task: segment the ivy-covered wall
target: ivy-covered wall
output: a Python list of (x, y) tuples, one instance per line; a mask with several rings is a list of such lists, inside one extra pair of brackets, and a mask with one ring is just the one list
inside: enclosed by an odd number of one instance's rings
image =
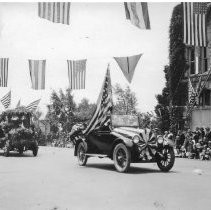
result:
[[(165, 69), (166, 81), (166, 86), (163, 90), (161, 95), (156, 96), (159, 104), (155, 107), (155, 111), (158, 116), (158, 109), (163, 105), (162, 110), (164, 110), (164, 115), (160, 119), (160, 128), (163, 130), (168, 128), (175, 132), (179, 129), (184, 129), (184, 123), (183, 114), (188, 98), (188, 90), (187, 83), (183, 82), (184, 74), (188, 67), (186, 62), (185, 53), (185, 46), (183, 42), (183, 11), (182, 4), (178, 4), (173, 10), (171, 19), (170, 23), (169, 34), (169, 67)], [(168, 102), (169, 111), (165, 107)], [(165, 100), (163, 99), (166, 98), (164, 103), (161, 102)]]

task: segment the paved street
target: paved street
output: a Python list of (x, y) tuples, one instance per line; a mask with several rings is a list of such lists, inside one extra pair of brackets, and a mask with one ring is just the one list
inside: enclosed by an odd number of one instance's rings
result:
[(39, 153), (37, 157), (33, 157), (30, 151), (21, 156), (14, 153), (9, 158), (3, 157), (1, 151), (0, 162), (0, 210), (51, 210), (90, 209), (94, 210), (107, 209), (181, 209), (208, 209), (211, 204), (211, 195), (210, 191), (211, 187), (211, 162), (182, 159), (176, 159), (176, 164), (171, 173), (164, 173), (160, 172), (155, 164), (136, 164), (132, 165), (130, 172), (126, 174), (121, 174), (116, 172), (112, 163), (109, 159), (101, 159), (95, 158), (89, 159), (87, 167), (78, 167), (76, 158), (73, 157), (73, 150), (64, 148), (40, 147)]

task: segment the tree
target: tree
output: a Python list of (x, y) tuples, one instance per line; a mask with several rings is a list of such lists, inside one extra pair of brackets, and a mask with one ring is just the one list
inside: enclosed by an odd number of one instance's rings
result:
[(182, 80), (186, 71), (188, 66), (187, 66), (185, 58), (185, 46), (183, 42), (183, 13), (182, 4), (179, 4), (174, 8), (170, 24), (169, 33), (170, 42), (169, 43), (169, 65), (164, 67), (166, 68), (164, 70), (166, 82), (165, 86), (162, 91), (162, 93), (156, 96), (158, 103), (155, 108), (155, 111), (158, 117), (159, 126), (162, 131), (172, 129), (175, 133), (178, 128), (182, 129), (184, 125), (183, 115), (185, 104), (187, 100), (187, 83), (183, 82)]
[(117, 100), (115, 104), (114, 103), (114, 108), (113, 112), (116, 114), (136, 114), (137, 112), (137, 107), (136, 109), (138, 102), (137, 104), (137, 99), (135, 93), (131, 91), (130, 87), (128, 86), (124, 89), (118, 84), (116, 84), (114, 88), (114, 97), (115, 95)]
[(169, 52), (169, 66), (170, 70), (169, 74), (170, 106), (170, 112), (171, 128), (175, 131), (179, 128), (181, 129), (184, 125), (183, 115), (184, 109), (185, 104), (187, 100), (187, 83), (182, 83), (182, 78), (184, 78), (184, 74), (188, 67), (186, 63), (185, 54), (185, 46), (183, 42), (183, 8), (181, 3), (174, 8), (172, 15), (170, 26), (169, 35), (170, 39)]
[(51, 130), (53, 133), (57, 133), (59, 130), (60, 129), (64, 131), (65, 132), (69, 132), (71, 129), (76, 120), (74, 114), (74, 113), (76, 109), (76, 104), (73, 99), (73, 96), (70, 89), (66, 89), (65, 93), (60, 89), (58, 94), (54, 89), (51, 95), (51, 101), (49, 105), (47, 106), (48, 108), (48, 112), (46, 116), (46, 119), (49, 121)]
[(158, 103), (155, 108), (155, 112), (157, 116), (158, 122), (158, 126), (162, 132), (163, 132), (170, 129), (170, 105), (169, 107), (170, 101), (169, 78), (169, 66), (165, 66), (164, 70), (166, 82), (161, 94), (156, 95), (156, 98)]
[(141, 128), (153, 128), (158, 127), (158, 122), (156, 116), (155, 117), (154, 113), (147, 112), (145, 113), (141, 113), (137, 114), (139, 115), (139, 123)]
[(78, 121), (83, 122), (91, 119), (93, 115), (96, 108), (96, 104), (89, 103), (89, 100), (85, 98), (84, 97), (78, 105), (75, 113), (75, 114)]

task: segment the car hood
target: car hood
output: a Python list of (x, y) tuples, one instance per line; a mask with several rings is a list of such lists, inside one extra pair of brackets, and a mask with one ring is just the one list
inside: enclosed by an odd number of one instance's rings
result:
[(112, 130), (112, 134), (116, 136), (118, 135), (116, 134), (121, 135), (128, 138), (133, 139), (134, 136), (139, 135), (144, 141), (148, 141), (149, 140), (154, 136), (150, 131), (150, 129), (146, 128), (148, 129), (143, 129), (128, 127), (117, 127), (119, 128), (115, 128)]

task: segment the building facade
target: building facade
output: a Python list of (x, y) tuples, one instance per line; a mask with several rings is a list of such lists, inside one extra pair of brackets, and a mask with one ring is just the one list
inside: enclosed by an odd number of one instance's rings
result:
[(189, 127), (193, 130), (197, 127), (211, 127), (211, 76), (207, 79), (208, 74), (211, 69), (211, 12), (209, 9), (207, 16), (207, 35), (208, 43), (207, 47), (190, 47), (186, 46), (186, 54), (185, 56), (188, 63), (189, 69), (185, 72), (184, 76), (186, 79), (189, 77), (195, 90), (196, 90), (199, 84), (200, 78), (201, 76), (202, 80), (202, 83), (207, 80), (206, 84), (204, 88), (201, 93), (197, 102), (198, 106), (194, 107), (191, 116), (189, 123)]

